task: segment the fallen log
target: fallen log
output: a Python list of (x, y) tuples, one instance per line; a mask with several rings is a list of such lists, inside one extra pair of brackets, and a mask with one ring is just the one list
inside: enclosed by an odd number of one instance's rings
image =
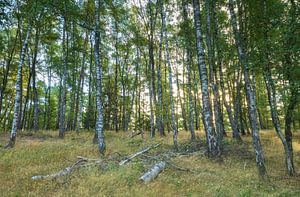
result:
[(63, 170), (59, 171), (59, 172), (47, 175), (40, 175), (34, 176), (30, 179), (35, 180), (42, 180), (55, 178), (59, 177), (64, 176), (71, 173), (73, 169), (72, 167), (68, 167)]
[(161, 144), (157, 144), (152, 146), (151, 146), (140, 151), (130, 156), (124, 160), (119, 163), (120, 167), (121, 166), (132, 160), (134, 158), (138, 156), (143, 154), (144, 153), (148, 152), (150, 150), (159, 146)]
[(73, 170), (80, 166), (82, 162), (86, 162), (88, 160), (83, 159), (79, 159), (78, 161), (71, 166), (68, 167), (62, 170), (52, 174), (46, 175), (37, 175), (32, 177), (31, 179), (35, 181), (38, 180), (52, 179), (60, 177), (65, 176), (73, 172)]
[(166, 162), (162, 161), (156, 164), (148, 171), (142, 176), (141, 176), (139, 180), (140, 180), (146, 183), (151, 181), (155, 179), (158, 175), (158, 174), (164, 170), (166, 166)]

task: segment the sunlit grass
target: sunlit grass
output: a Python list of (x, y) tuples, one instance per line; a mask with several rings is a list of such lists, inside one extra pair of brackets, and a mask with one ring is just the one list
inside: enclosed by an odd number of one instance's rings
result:
[[(261, 133), (269, 179), (263, 181), (258, 179), (250, 136), (244, 137), (246, 145), (239, 145), (230, 138), (225, 138), (223, 159), (213, 160), (207, 159), (201, 150), (193, 156), (183, 156), (172, 159), (173, 164), (186, 168), (192, 169), (196, 172), (183, 172), (169, 167), (154, 181), (148, 184), (140, 183), (138, 179), (148, 168), (151, 164), (144, 164), (137, 159), (120, 168), (117, 162), (111, 162), (104, 170), (97, 167), (90, 167), (77, 170), (70, 177), (64, 177), (54, 180), (32, 181), (31, 176), (53, 173), (70, 165), (75, 161), (77, 156), (83, 156), (93, 158), (100, 158), (97, 150), (97, 146), (92, 144), (93, 132), (82, 132), (78, 134), (71, 132), (67, 133), (64, 140), (57, 139), (58, 131), (47, 131), (38, 133), (21, 133), (18, 137), (15, 149), (0, 150), (0, 196), (300, 196), (300, 176), (290, 178), (286, 176), (283, 152), (280, 142), (272, 131), (265, 131)], [(162, 144), (159, 148), (150, 151), (149, 154), (157, 154), (172, 149), (172, 139), (170, 135), (164, 138), (158, 136), (154, 139), (141, 139), (140, 135), (132, 139), (129, 133), (106, 132), (107, 149), (105, 158), (117, 153), (126, 156), (150, 145), (158, 142)], [(299, 173), (300, 163), (300, 135), (296, 134), (294, 142), (295, 166)], [(189, 144), (189, 132), (179, 132), (179, 138), (180, 148), (184, 148), (184, 144)], [(9, 136), (3, 134), (0, 138), (0, 143), (4, 144)]]

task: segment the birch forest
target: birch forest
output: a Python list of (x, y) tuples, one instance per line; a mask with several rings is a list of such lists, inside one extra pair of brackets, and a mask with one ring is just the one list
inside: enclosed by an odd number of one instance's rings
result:
[(296, 0), (0, 0), (0, 196), (300, 196), (300, 3)]

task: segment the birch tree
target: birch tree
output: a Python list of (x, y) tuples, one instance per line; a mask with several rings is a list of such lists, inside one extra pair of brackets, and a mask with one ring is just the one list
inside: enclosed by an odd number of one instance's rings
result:
[(253, 145), (256, 157), (256, 163), (258, 170), (260, 176), (263, 177), (266, 175), (266, 170), (264, 162), (264, 158), (261, 145), (259, 133), (259, 128), (257, 118), (257, 106), (255, 96), (254, 88), (250, 80), (249, 67), (247, 60), (247, 56), (246, 51), (243, 45), (240, 33), (239, 32), (237, 26), (237, 22), (236, 15), (234, 11), (234, 7), (233, 0), (229, 0), (229, 8), (231, 19), (231, 23), (233, 31), (235, 42), (236, 47), (238, 52), (239, 61), (244, 70), (244, 78), (246, 95), (248, 107), (248, 112), (251, 126), (252, 132)]
[(13, 148), (15, 144), (17, 133), (19, 117), (21, 97), (22, 97), (21, 92), (22, 73), (22, 69), (24, 64), (25, 56), (28, 44), (29, 37), (30, 31), (30, 25), (27, 27), (26, 34), (23, 44), (20, 54), (20, 56), (17, 73), (16, 87), (16, 91), (14, 107), (13, 119), (11, 132), (9, 141), (7, 145), (4, 147), (9, 148)]
[(206, 0), (205, 2), (206, 18), (206, 43), (208, 50), (208, 55), (209, 73), (210, 77), (209, 77), (213, 94), (213, 102), (214, 108), (215, 124), (216, 132), (219, 137), (218, 141), (221, 141), (224, 133), (224, 129), (223, 116), (221, 110), (219, 90), (218, 84), (215, 79), (217, 70), (216, 68), (215, 61), (215, 55), (214, 40), (215, 42), (213, 31), (213, 25), (211, 25), (217, 21), (214, 21), (215, 17), (211, 16), (215, 14), (215, 3), (217, 3), (213, 0)]
[(188, 94), (189, 112), (189, 128), (191, 135), (191, 140), (195, 140), (194, 121), (194, 108), (192, 90), (192, 82), (191, 75), (192, 69), (191, 71), (192, 63), (192, 52), (191, 45), (192, 45), (191, 41), (189, 37), (188, 12), (188, 4), (187, 0), (182, 0), (182, 10), (183, 20), (184, 26), (183, 24), (184, 30), (184, 34), (185, 38), (184, 39), (185, 43), (186, 57), (187, 55), (186, 60), (188, 76), (187, 75), (188, 81)]
[(214, 157), (220, 154), (220, 150), (217, 137), (213, 123), (212, 118), (212, 112), (210, 100), (208, 81), (207, 69), (205, 61), (205, 57), (203, 40), (202, 35), (200, 17), (200, 8), (199, 1), (197, 0), (193, 0), (194, 21), (196, 37), (197, 51), (198, 68), (200, 76), (201, 86), (202, 97), (203, 107), (203, 119), (206, 135), (206, 139), (208, 156), (210, 157)]
[(95, 3), (95, 14), (96, 18), (95, 27), (95, 37), (94, 52), (96, 68), (96, 101), (97, 115), (95, 131), (95, 135), (97, 136), (98, 142), (98, 147), (100, 154), (104, 154), (106, 148), (104, 136), (103, 123), (103, 119), (102, 98), (102, 66), (101, 59), (100, 44), (101, 40), (100, 35), (100, 7), (102, 3), (101, 0), (96, 0)]
[(63, 19), (63, 40), (62, 38), (63, 63), (61, 77), (60, 95), (59, 108), (59, 138), (64, 138), (65, 130), (65, 123), (66, 103), (66, 85), (67, 75), (68, 55), (68, 42), (67, 23), (66, 16), (64, 16)]
[(173, 141), (175, 150), (179, 149), (178, 148), (177, 141), (177, 128), (175, 114), (175, 110), (173, 94), (173, 81), (171, 64), (170, 60), (169, 49), (169, 45), (167, 33), (166, 24), (166, 17), (163, 0), (160, 0), (161, 5), (161, 9), (162, 27), (163, 37), (165, 42), (166, 60), (168, 68), (169, 89), (170, 90), (169, 95), (170, 93), (171, 120), (171, 124), (173, 135)]

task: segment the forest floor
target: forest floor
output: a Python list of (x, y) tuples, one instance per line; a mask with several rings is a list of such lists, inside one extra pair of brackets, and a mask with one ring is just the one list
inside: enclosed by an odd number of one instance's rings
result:
[[(131, 138), (129, 133), (106, 132), (106, 138), (107, 150), (105, 156), (99, 156), (97, 146), (92, 144), (93, 132), (82, 132), (78, 135), (74, 132), (67, 132), (64, 140), (57, 139), (58, 131), (49, 131), (36, 133), (20, 132), (14, 149), (4, 150), (0, 148), (0, 196), (85, 196), (300, 196), (300, 131), (294, 135), (294, 153), (295, 167), (299, 174), (293, 178), (286, 175), (282, 145), (273, 131), (262, 131), (261, 133), (268, 175), (267, 180), (260, 180), (257, 175), (254, 155), (250, 136), (243, 136), (245, 144), (237, 144), (229, 137), (224, 138), (224, 154), (218, 160), (211, 160), (206, 157), (203, 141), (199, 140), (195, 143), (189, 143), (189, 132), (179, 132), (179, 152), (178, 156), (170, 158), (169, 162), (181, 168), (189, 169), (192, 171), (182, 171), (169, 165), (154, 181), (146, 184), (139, 181), (139, 177), (155, 163), (148, 158), (172, 151), (172, 136), (149, 139), (147, 135), (144, 140), (139, 136)], [(77, 156), (102, 159), (111, 158), (104, 166), (90, 166), (77, 169), (67, 176), (51, 180), (32, 181), (31, 177), (37, 175), (45, 175), (57, 172), (73, 164), (77, 160)], [(145, 155), (134, 159), (123, 166), (119, 166), (120, 160), (144, 148), (157, 143), (162, 143), (159, 147), (152, 149)], [(0, 144), (4, 145), (8, 138), (8, 134), (0, 134)], [(182, 154), (186, 152), (192, 152), (192, 150), (199, 150), (188, 155)], [(198, 133), (199, 137), (203, 139), (203, 134)]]

